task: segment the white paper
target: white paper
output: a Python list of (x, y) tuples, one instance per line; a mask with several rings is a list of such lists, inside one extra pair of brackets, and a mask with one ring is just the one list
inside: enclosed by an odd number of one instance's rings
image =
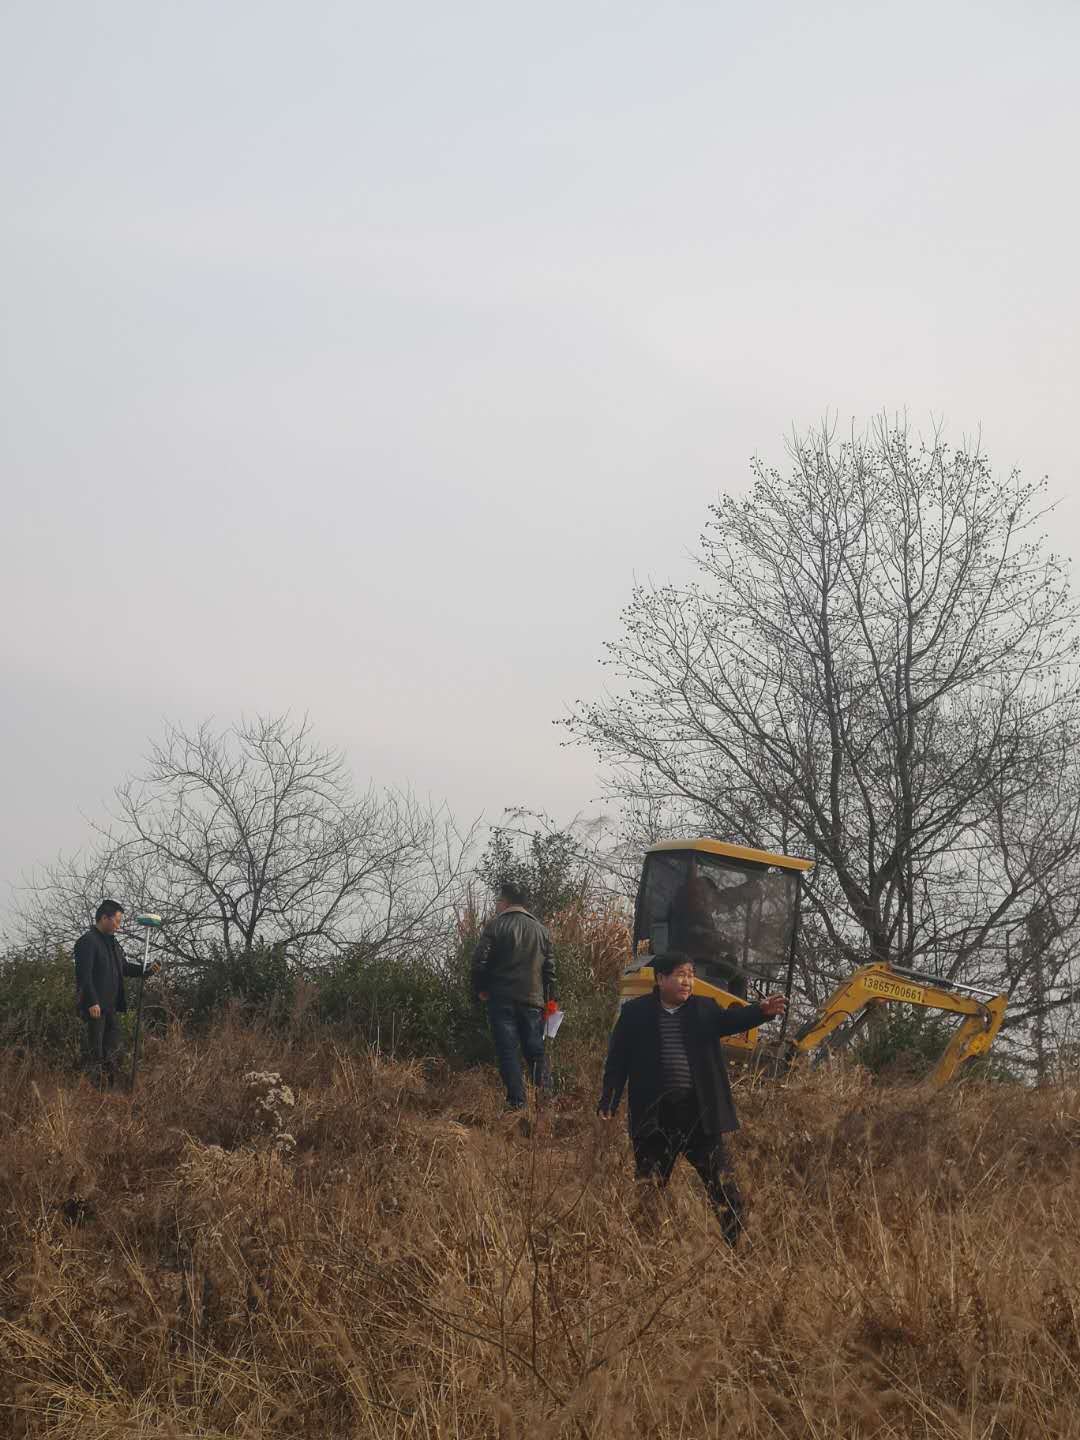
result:
[(553, 1038), (556, 1036), (564, 1018), (564, 1012), (560, 1010), (556, 1010), (546, 1018), (544, 1034), (545, 1032), (545, 1038)]

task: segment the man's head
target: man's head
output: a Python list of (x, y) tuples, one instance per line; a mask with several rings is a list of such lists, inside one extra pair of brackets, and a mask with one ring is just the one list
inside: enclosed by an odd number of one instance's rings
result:
[(116, 900), (106, 899), (98, 906), (95, 917), (96, 926), (103, 934), (112, 935), (116, 934), (121, 927), (123, 916), (123, 908)]
[(695, 973), (693, 961), (686, 954), (676, 951), (670, 951), (654, 957), (652, 966), (661, 1002), (670, 1006), (677, 1006), (689, 999), (692, 993)]
[(525, 908), (527, 903), (527, 896), (523, 887), (510, 881), (504, 881), (499, 887), (496, 903), (496, 909), (499, 914), (510, 908), (516, 907)]

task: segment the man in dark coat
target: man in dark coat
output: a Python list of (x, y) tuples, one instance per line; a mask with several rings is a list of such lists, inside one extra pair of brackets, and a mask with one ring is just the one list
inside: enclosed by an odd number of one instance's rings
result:
[(512, 883), (503, 883), (498, 893), (495, 918), (484, 928), (473, 955), (472, 981), (475, 998), (486, 1004), (500, 1074), (506, 1089), (509, 1109), (523, 1109), (526, 1099), (520, 1059), (524, 1056), (531, 1081), (537, 1088), (544, 1084), (544, 1013), (547, 1002), (554, 999), (555, 973), (553, 944), (548, 929), (525, 908), (526, 895)]
[[(88, 1074), (95, 1083), (113, 1085), (117, 1076), (122, 1035), (118, 1018), (127, 1008), (124, 977), (143, 975), (142, 965), (129, 962), (115, 937), (122, 925), (123, 909), (115, 900), (105, 900), (98, 906), (94, 925), (75, 943), (76, 1005), (85, 1025), (85, 1050)], [(155, 973), (159, 968), (155, 961), (148, 973)]]
[(638, 1179), (665, 1186), (680, 1155), (685, 1155), (703, 1180), (728, 1244), (734, 1245), (742, 1229), (742, 1203), (722, 1136), (739, 1128), (719, 1039), (755, 1028), (785, 1012), (786, 999), (775, 994), (756, 1004), (722, 1007), (709, 998), (693, 996), (694, 962), (678, 951), (653, 958), (656, 988), (652, 994), (625, 1002), (611, 1036), (597, 1113), (609, 1120), (617, 1111), (624, 1088), (629, 1081), (629, 1123)]

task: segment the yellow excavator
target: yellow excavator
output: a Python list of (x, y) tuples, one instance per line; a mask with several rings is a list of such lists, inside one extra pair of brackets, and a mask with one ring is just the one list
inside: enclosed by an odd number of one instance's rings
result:
[[(620, 981), (620, 1001), (651, 992), (654, 982), (651, 958), (673, 950), (686, 954), (695, 964), (695, 993), (709, 996), (723, 1006), (748, 1004), (748, 983), (790, 993), (797, 939), (803, 876), (814, 867), (811, 861), (706, 839), (662, 841), (646, 850), (635, 910), (633, 958)], [(878, 962), (859, 967), (829, 995), (816, 1014), (786, 1042), (786, 1056), (791, 1060), (853, 1035), (877, 1006), (904, 1003), (963, 1016), (929, 1078), (932, 1085), (944, 1085), (969, 1061), (988, 1052), (1003, 1022), (1007, 996)], [(747, 1054), (758, 1049), (758, 1030), (726, 1039), (733, 1051)]]

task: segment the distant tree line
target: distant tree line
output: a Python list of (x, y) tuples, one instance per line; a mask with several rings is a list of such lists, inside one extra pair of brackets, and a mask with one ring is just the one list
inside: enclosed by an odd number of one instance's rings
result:
[(318, 745), (307, 722), (276, 715), (217, 730), (209, 722), (190, 732), (173, 726), (152, 750), (146, 770), (118, 786), (112, 813), (86, 851), (50, 866), (23, 898), (20, 933), (0, 956), (0, 1040), (74, 1058), (80, 1035), (74, 1011), (71, 948), (104, 896), (118, 898), (131, 921), (140, 909), (160, 913), (165, 923), (153, 942), (165, 972), (153, 985), (148, 1017), (152, 1029), (176, 1022), (203, 1024), (231, 1004), (274, 1024), (325, 1023), (368, 1045), (467, 1061), (490, 1058), (489, 1028), (471, 996), (470, 955), (500, 882), (513, 878), (559, 940), (561, 992), (575, 1015), (571, 1029), (596, 1040), (608, 1025), (614, 982), (627, 946), (623, 918), (575, 837), (543, 818), (516, 811), (510, 823), (494, 827), (478, 854), (477, 824), (461, 830), (447, 811), (399, 790), (355, 789), (342, 755)]

